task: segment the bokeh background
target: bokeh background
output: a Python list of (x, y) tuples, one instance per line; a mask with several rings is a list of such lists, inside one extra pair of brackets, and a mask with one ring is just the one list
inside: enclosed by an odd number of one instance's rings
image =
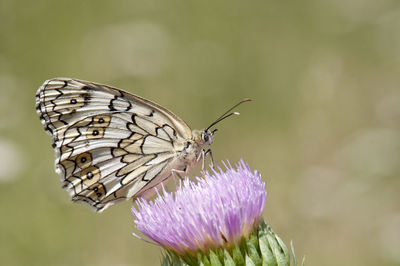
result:
[(36, 89), (47, 79), (60, 76), (73, 77), (112, 85), (152, 100), (172, 110), (194, 128), (204, 128), (230, 106), (246, 96), (255, 100), (240, 107), (241, 116), (229, 119), (220, 124), (213, 149), (215, 160), (229, 159), (232, 163), (243, 157), (252, 168), (260, 170), (267, 185), (268, 197), (264, 217), (288, 245), (293, 239), (298, 257), (306, 256), (307, 265), (400, 265), (400, 2), (393, 0), (219, 1), (171, 0), (117, 0), (113, 1), (51, 0), (0, 0), (0, 256), (2, 265), (159, 265), (160, 249), (133, 237), (131, 233), (136, 232), (130, 212), (131, 202), (117, 205), (100, 214), (94, 213), (85, 206), (71, 203), (68, 194), (60, 188), (59, 178), (53, 169), (54, 156), (49, 137), (45, 133), (35, 112), (34, 105)]

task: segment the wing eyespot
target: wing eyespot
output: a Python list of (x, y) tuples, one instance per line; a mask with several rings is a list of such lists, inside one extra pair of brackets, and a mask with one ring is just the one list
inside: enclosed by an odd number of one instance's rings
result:
[(109, 126), (111, 122), (111, 117), (107, 115), (96, 115), (98, 116), (94, 116), (92, 120), (92, 126), (95, 127), (102, 127), (104, 128)]
[(101, 177), (101, 173), (99, 168), (95, 166), (91, 166), (87, 168), (86, 168), (81, 171), (81, 179), (83, 180), (83, 184), (87, 187), (89, 187), (99, 181)]
[(81, 154), (76, 157), (75, 161), (79, 168), (84, 169), (90, 166), (92, 162), (92, 157), (90, 153), (88, 152), (86, 152)]
[(86, 135), (87, 139), (98, 139), (103, 137), (105, 132), (105, 130), (104, 128), (94, 127), (90, 127), (89, 129), (88, 127), (87, 133)]
[(105, 186), (101, 183), (98, 183), (93, 185), (88, 188), (89, 191), (88, 196), (89, 198), (97, 203), (104, 199), (106, 195), (107, 191)]

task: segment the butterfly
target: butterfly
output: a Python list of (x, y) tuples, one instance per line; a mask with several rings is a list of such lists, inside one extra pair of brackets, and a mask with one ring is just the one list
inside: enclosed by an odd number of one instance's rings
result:
[(208, 146), (212, 145), (215, 131), (209, 130), (218, 122), (232, 115), (237, 115), (237, 112), (229, 113), (240, 104), (251, 99), (246, 99), (233, 106), (208, 127), (202, 130), (191, 130), (183, 120), (165, 108), (151, 101), (110, 86), (69, 78), (56, 78), (45, 81), (36, 93), (36, 110), (46, 131), (52, 138), (52, 145), (56, 153), (55, 170), (60, 175), (62, 185), (70, 194), (72, 201), (85, 203), (99, 212), (121, 201), (139, 197), (150, 198), (155, 192), (155, 188), (175, 174), (186, 174), (201, 162), (208, 155), (212, 155)]

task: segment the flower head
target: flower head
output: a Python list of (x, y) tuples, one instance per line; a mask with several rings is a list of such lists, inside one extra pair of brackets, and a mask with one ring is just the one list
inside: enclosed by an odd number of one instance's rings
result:
[(148, 202), (142, 199), (137, 200), (137, 209), (133, 207), (132, 212), (136, 226), (143, 234), (165, 248), (178, 254), (186, 254), (195, 255), (198, 250), (207, 253), (220, 247), (229, 248), (239, 243), (242, 238), (250, 235), (262, 220), (261, 216), (265, 204), (266, 196), (265, 185), (258, 171), (252, 172), (247, 164), (242, 160), (234, 167), (225, 163), (225, 172), (220, 168), (213, 170), (211, 174), (205, 173), (204, 177), (197, 177), (196, 183), (186, 178), (179, 186), (175, 193), (167, 193), (163, 187), (163, 196), (159, 192), (155, 200)]

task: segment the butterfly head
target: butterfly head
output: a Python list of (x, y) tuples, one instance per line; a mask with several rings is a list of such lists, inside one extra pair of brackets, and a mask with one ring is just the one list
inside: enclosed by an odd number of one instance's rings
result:
[(206, 145), (211, 145), (213, 141), (214, 135), (214, 134), (217, 130), (218, 129), (213, 129), (215, 130), (211, 131), (209, 129), (201, 131), (201, 139), (205, 146)]
[(214, 134), (217, 130), (210, 131), (209, 129), (205, 129), (203, 130), (194, 130), (192, 131), (193, 137), (193, 141), (202, 148), (210, 145), (213, 143), (214, 135)]
[(200, 146), (205, 147), (203, 146), (208, 146), (212, 144), (214, 139), (214, 133), (218, 130), (216, 129), (212, 131), (211, 131), (208, 129), (205, 129), (201, 130), (193, 130), (193, 133), (192, 131), (194, 141), (200, 145)]

